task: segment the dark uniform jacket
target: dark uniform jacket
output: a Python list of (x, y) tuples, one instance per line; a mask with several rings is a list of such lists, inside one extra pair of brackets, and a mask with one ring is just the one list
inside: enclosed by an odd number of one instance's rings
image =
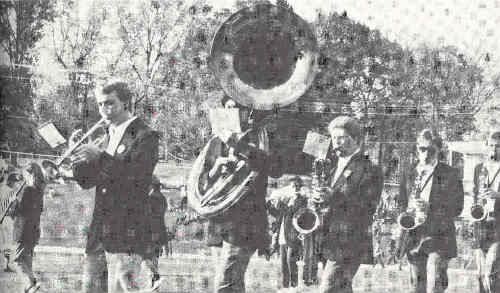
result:
[[(268, 176), (270, 163), (269, 156), (266, 152), (258, 148), (258, 132), (254, 130), (249, 134), (251, 143), (247, 146), (250, 151), (248, 162), (250, 170), (258, 171), (257, 177), (248, 186), (249, 192), (246, 196), (220, 217), (210, 219), (208, 233), (208, 246), (221, 246), (223, 240), (234, 245), (255, 248), (261, 252), (269, 248), (270, 240), (268, 233), (268, 221), (265, 198), (267, 192)], [(224, 144), (222, 153), (227, 153), (227, 148)]]
[(149, 196), (148, 200), (151, 218), (150, 232), (152, 236), (152, 239), (154, 246), (159, 247), (167, 243), (167, 235), (165, 221), (164, 219), (167, 208), (167, 201), (162, 192), (152, 190)]
[(104, 152), (97, 161), (86, 163), (77, 164), (73, 166), (74, 177), (81, 186), (86, 189), (96, 186), (95, 205), (92, 221), (87, 235), (88, 239), (86, 248), (87, 252), (93, 250), (100, 241), (108, 252), (143, 253), (151, 249), (152, 237), (149, 229), (151, 220), (150, 214), (148, 213), (147, 198), (152, 179), (152, 174), (158, 159), (158, 135), (141, 120), (137, 117), (127, 128), (117, 148), (114, 157)]
[(326, 197), (326, 203), (329, 209), (324, 217), (322, 250), (324, 258), (341, 263), (357, 262), (369, 264), (373, 263), (373, 251), (371, 227), (374, 214), (380, 198), (383, 187), (383, 175), (381, 169), (371, 163), (371, 161), (358, 152), (351, 159), (333, 186), (331, 185), (336, 169), (337, 163), (335, 158), (333, 162), (333, 166), (327, 183), (331, 188)]
[(25, 247), (33, 247), (38, 243), (40, 236), (40, 219), (43, 208), (43, 191), (33, 186), (24, 186), (21, 191), (11, 210), (10, 216), (14, 219), (13, 232), (13, 240), (17, 242), (22, 242)]
[[(494, 242), (499, 241), (500, 231), (496, 232), (500, 229), (500, 225), (496, 225), (500, 222), (500, 200), (496, 199), (494, 206), (493, 215), (482, 221), (474, 223), (474, 239), (473, 248), (488, 249), (490, 245)], [(474, 183), (473, 192), (474, 196), (478, 197), (479, 193), (479, 172), (483, 166), (481, 162), (480, 164), (476, 165), (474, 170), (473, 185)], [(491, 174), (492, 178), (496, 174)], [(499, 188), (497, 191), (500, 191), (500, 185)], [(500, 177), (500, 174), (496, 175)]]
[[(438, 163), (435, 168), (433, 175), (431, 189), (429, 199), (429, 210), (425, 223), (415, 229), (410, 235), (410, 240), (409, 249), (416, 247), (424, 237), (431, 237), (431, 243), (429, 252), (437, 252), (443, 257), (452, 258), (457, 256), (457, 245), (454, 218), (460, 215), (463, 209), (464, 201), (464, 194), (462, 182), (460, 178), (458, 170), (442, 163)], [(402, 210), (406, 210), (411, 187), (414, 182), (416, 175), (416, 168), (411, 168), (411, 172), (404, 175), (400, 187), (400, 204)]]

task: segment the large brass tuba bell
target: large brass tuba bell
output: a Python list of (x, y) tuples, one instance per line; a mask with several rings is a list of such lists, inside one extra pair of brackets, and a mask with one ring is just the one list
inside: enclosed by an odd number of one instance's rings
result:
[(248, 107), (263, 110), (270, 110), (276, 107), (282, 107), (294, 102), (301, 96), (313, 82), (317, 70), (318, 48), (316, 38), (306, 21), (301, 18), (292, 11), (270, 4), (261, 4), (242, 9), (230, 16), (218, 30), (213, 40), (210, 56), (209, 64), (219, 81), (226, 94)]
[[(209, 65), (227, 95), (248, 108), (259, 110), (270, 110), (276, 107), (286, 106), (296, 101), (312, 83), (317, 69), (318, 48), (315, 36), (307, 23), (292, 11), (270, 4), (259, 4), (238, 11), (229, 17), (219, 29), (213, 39), (209, 61)], [(223, 143), (219, 138), (213, 137), (207, 144), (196, 160), (191, 170), (187, 187), (188, 203), (203, 217), (220, 217), (248, 194), (248, 186), (258, 174), (249, 168), (245, 158), (241, 158), (229, 174), (224, 174), (215, 180), (205, 180), (210, 164), (214, 162), (220, 154), (221, 147)]]

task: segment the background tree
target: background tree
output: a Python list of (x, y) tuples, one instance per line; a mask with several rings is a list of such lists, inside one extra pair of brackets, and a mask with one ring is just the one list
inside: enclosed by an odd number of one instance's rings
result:
[(0, 67), (0, 79), (1, 107), (0, 122), (2, 126), (0, 130), (0, 141), (11, 149), (21, 151), (30, 151), (36, 149), (40, 145), (34, 133), (34, 123), (30, 120), (33, 114), (32, 89), (30, 78), (30, 66), (37, 57), (37, 52), (33, 50), (35, 44), (41, 38), (43, 26), (54, 18), (54, 1), (50, 0), (17, 1), (12, 0), (0, 1), (0, 54), (8, 58)]

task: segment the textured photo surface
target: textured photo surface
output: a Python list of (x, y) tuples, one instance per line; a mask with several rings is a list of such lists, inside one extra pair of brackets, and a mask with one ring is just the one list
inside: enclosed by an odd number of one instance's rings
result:
[(389, 1), (377, 0), (73, 0), (0, 0), (0, 292), (252, 292), (474, 292), (500, 292), (499, 226), (500, 221), (500, 0)]

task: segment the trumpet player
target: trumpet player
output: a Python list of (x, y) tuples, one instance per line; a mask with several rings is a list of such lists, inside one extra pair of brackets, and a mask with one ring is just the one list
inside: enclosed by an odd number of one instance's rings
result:
[(297, 287), (298, 283), (298, 271), (297, 262), (300, 256), (302, 248), (302, 244), (297, 231), (293, 228), (292, 221), (292, 217), (299, 208), (307, 206), (307, 199), (304, 192), (302, 179), (298, 176), (292, 179), (292, 184), (283, 188), (274, 191), (267, 201), (267, 208), (270, 214), (278, 219), (279, 227), (278, 242), (280, 250), (282, 279), (282, 288)]
[[(500, 171), (500, 131), (495, 131), (489, 135), (486, 144), (489, 153), (486, 162), (476, 165), (474, 171), (474, 184), (473, 193), (476, 198), (490, 200), (492, 205), (490, 210), (485, 209), (486, 217), (482, 220), (474, 223), (474, 240), (473, 248), (475, 248), (476, 260), (478, 267), (479, 284), (481, 293), (490, 293), (499, 292), (500, 288), (500, 244), (499, 231), (500, 207)], [(487, 172), (480, 172), (485, 169)]]
[(461, 180), (457, 170), (439, 161), (439, 156), (442, 146), (442, 140), (435, 132), (429, 129), (424, 129), (417, 137), (417, 152), (418, 164), (402, 177), (400, 189), (400, 205), (403, 210), (411, 210), (415, 216), (416, 227), (402, 232), (407, 241), (401, 240), (406, 243), (405, 248), (401, 248), (406, 255), (410, 266), (410, 280), (411, 292), (422, 293), (436, 293), (443, 292), (448, 286), (447, 268), (449, 260), (457, 256), (457, 245), (454, 218), (460, 215), (463, 208), (464, 194)]
[[(78, 147), (71, 157), (73, 176), (81, 187), (85, 189), (96, 187), (94, 212), (87, 236), (86, 251), (86, 264), (84, 268), (84, 276), (85, 292), (94, 293), (103, 292), (107, 286), (109, 293), (137, 291), (139, 287), (137, 277), (141, 270), (141, 264), (152, 251), (153, 247), (152, 235), (148, 231), (151, 224), (151, 218), (147, 211), (147, 199), (153, 171), (158, 159), (158, 135), (139, 118), (132, 115), (130, 111), (132, 94), (126, 83), (115, 81), (106, 84), (95, 93), (100, 114), (108, 126), (108, 131), (100, 147), (93, 144), (86, 144)], [(107, 283), (101, 279), (106, 266), (108, 274)], [(151, 291), (158, 287), (154, 281)]]
[(319, 292), (326, 293), (352, 292), (352, 280), (362, 263), (373, 263), (372, 239), (370, 231), (373, 216), (381, 195), (383, 184), (383, 177), (381, 169), (373, 164), (363, 155), (361, 146), (363, 137), (360, 125), (356, 119), (345, 116), (339, 116), (330, 122), (328, 129), (331, 139), (331, 145), (335, 155), (334, 161), (332, 162), (333, 168), (327, 181), (328, 186), (324, 201), (330, 211), (325, 213), (323, 227), (322, 257), (327, 259), (321, 278)]

